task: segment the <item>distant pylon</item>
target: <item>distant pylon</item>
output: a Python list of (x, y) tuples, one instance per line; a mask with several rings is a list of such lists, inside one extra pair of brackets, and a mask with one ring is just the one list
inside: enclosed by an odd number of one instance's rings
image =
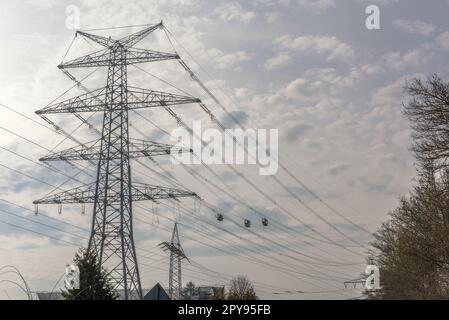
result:
[(182, 286), (182, 271), (181, 273), (182, 260), (185, 259), (190, 262), (183, 250), (180, 241), (178, 232), (177, 223), (175, 223), (174, 228), (172, 233), (171, 242), (162, 242), (160, 245), (163, 251), (170, 251), (170, 258), (169, 281), (169, 294), (172, 300), (178, 300), (182, 299), (182, 292), (181, 294)]

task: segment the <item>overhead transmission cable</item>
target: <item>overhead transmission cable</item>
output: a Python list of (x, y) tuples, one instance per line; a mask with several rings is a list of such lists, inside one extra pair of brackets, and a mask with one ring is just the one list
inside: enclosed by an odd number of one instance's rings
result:
[[(359, 229), (371, 235), (371, 232), (370, 232), (361, 226), (357, 224), (334, 208), (320, 197), (313, 191), (309, 188), (299, 179), (294, 175), (281, 163), (279, 163), (282, 169), (292, 178), (298, 183), (308, 192), (318, 200), (335, 214), (342, 218), (347, 222)], [(193, 75), (192, 79), (198, 82), (199, 84), (206, 92), (239, 127), (243, 130), (245, 130), (238, 119), (230, 112), (227, 109), (215, 96), (211, 91), (207, 89), (204, 85), (199, 79), (186, 64), (186, 70)], [(169, 41), (176, 53), (176, 49), (171, 40), (170, 35), (175, 40), (192, 59), (208, 76), (212, 78), (208, 72), (203, 68), (189, 52), (177, 39), (164, 25), (164, 30)], [(181, 64), (186, 62), (180, 60)]]
[[(241, 173), (231, 166), (229, 166), (232, 170), (242, 178), (260, 193), (269, 199), (276, 205), (280, 207), (280, 204), (279, 204), (265, 193)], [(332, 228), (337, 231), (339, 231), (336, 227), (329, 223), (322, 217), (317, 213), (315, 212), (310, 208), (308, 208), (324, 221)], [(286, 211), (290, 216), (297, 220), (299, 219), (294, 215), (287, 211)], [(340, 232), (341, 235), (348, 238), (346, 234)], [(304, 203), (299, 200), (301, 199), (298, 200), (307, 208), (308, 206)], [(166, 107), (167, 111), (171, 111), (171, 109)], [(356, 253), (349, 249), (345, 249), (354, 253)], [(323, 235), (325, 234), (321, 234), (322, 237), (327, 237)], [(299, 221), (305, 225), (307, 225), (303, 223), (305, 222)], [(308, 226), (309, 230), (312, 227)], [(73, 76), (72, 75), (73, 80), (75, 80)], [(78, 85), (80, 82), (77, 81)], [(173, 111), (171, 114), (174, 115)], [(185, 128), (185, 123), (183, 123)], [(311, 229), (315, 232), (313, 228)], [(179, 119), (178, 117), (178, 121), (179, 123)], [(348, 239), (352, 240), (351, 238)]]

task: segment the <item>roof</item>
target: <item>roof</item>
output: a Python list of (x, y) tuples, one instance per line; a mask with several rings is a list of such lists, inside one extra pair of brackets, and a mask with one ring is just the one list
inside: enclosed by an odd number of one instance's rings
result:
[(158, 282), (144, 297), (144, 300), (170, 300), (170, 298), (166, 292), (163, 288)]

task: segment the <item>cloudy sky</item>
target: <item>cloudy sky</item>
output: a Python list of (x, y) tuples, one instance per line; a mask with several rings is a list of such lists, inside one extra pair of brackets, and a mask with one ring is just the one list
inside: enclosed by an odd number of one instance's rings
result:
[[(0, 265), (16, 265), (28, 280), (33, 290), (51, 290), (78, 248), (87, 245), (92, 208), (88, 206), (83, 216), (80, 206), (64, 206), (60, 215), (56, 206), (39, 206), (40, 215), (34, 216), (32, 201), (44, 196), (80, 170), (65, 164), (54, 163), (51, 171), (34, 162), (51, 151), (73, 146), (74, 142), (46, 128), (47, 124), (33, 113), (56, 99), (67, 99), (84, 92), (76, 88), (66, 92), (74, 83), (55, 67), (60, 63), (98, 49), (93, 43), (74, 36), (72, 12), (79, 12), (80, 29), (86, 30), (157, 23), (162, 20), (172, 35), (174, 49), (163, 30), (159, 30), (137, 45), (142, 48), (178, 53), (245, 128), (279, 129), (279, 158), (296, 179), (281, 169), (274, 177), (258, 175), (256, 166), (235, 166), (252, 185), (224, 165), (190, 166), (186, 170), (164, 158), (133, 163), (133, 180), (153, 184), (174, 185), (155, 172), (174, 176), (178, 183), (194, 191), (225, 214), (224, 222), (218, 222), (206, 205), (183, 199), (181, 207), (168, 202), (158, 204), (138, 203), (135, 207), (135, 233), (143, 286), (150, 289), (156, 282), (168, 286), (168, 259), (156, 245), (169, 239), (174, 220), (178, 222), (184, 250), (193, 262), (184, 269), (182, 282), (193, 281), (198, 285), (227, 284), (230, 276), (245, 274), (254, 282), (259, 297), (276, 299), (353, 298), (360, 295), (360, 290), (344, 289), (343, 281), (358, 278), (365, 268), (366, 246), (372, 238), (365, 230), (373, 232), (413, 184), (415, 170), (410, 151), (410, 129), (401, 114), (401, 103), (406, 100), (402, 89), (408, 79), (436, 73), (448, 79), (449, 29), (447, 18), (449, 3), (443, 0), (430, 2), (398, 0), (264, 0), (242, 1), (168, 0), (61, 1), (51, 0), (0, 0), (0, 174)], [(201, 98), (228, 128), (236, 127), (232, 119), (201, 90), (175, 60), (129, 67), (129, 85), (177, 93), (179, 88)], [(130, 115), (132, 137), (170, 143), (168, 132), (176, 128), (176, 122), (165, 110), (153, 109), (140, 112), (147, 120), (136, 114)], [(99, 137), (71, 114), (48, 117), (84, 143)], [(187, 123), (202, 119), (204, 127), (214, 126), (198, 105), (174, 106), (177, 114)], [(18, 280), (12, 273), (0, 275), (0, 298), (23, 297), (18, 289), (2, 280)], [(371, 3), (380, 7), (380, 30), (367, 30), (365, 9)], [(105, 85), (105, 70), (100, 69), (83, 81), (86, 88), (95, 89)], [(121, 37), (142, 27), (90, 31), (102, 35)], [(81, 80), (94, 70), (73, 70), (73, 75)], [(92, 181), (91, 175), (81, 174), (76, 178), (85, 183)], [(198, 178), (198, 174), (212, 181), (217, 188), (208, 185)], [(252, 220), (251, 229), (242, 228), (244, 219)], [(263, 228), (260, 215), (268, 217), (270, 224)], [(89, 120), (96, 126), (102, 117), (95, 115)], [(61, 188), (66, 189), (81, 182), (70, 181)]]

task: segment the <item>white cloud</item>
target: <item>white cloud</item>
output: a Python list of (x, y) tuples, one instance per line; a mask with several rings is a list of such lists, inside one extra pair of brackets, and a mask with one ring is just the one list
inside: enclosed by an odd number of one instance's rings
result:
[(326, 56), (326, 61), (330, 61), (339, 60), (348, 61), (354, 58), (355, 56), (354, 50), (347, 44), (343, 42), (334, 36), (314, 36), (310, 35), (306, 36), (301, 36), (294, 38), (289, 35), (284, 35), (275, 40), (275, 44), (277, 44), (284, 50), (288, 50), (294, 52), (303, 52), (319, 54)]
[(364, 74), (371, 75), (377, 74), (384, 71), (386, 70), (382, 67), (378, 65), (374, 64), (366, 64), (361, 66), (361, 70)]
[(251, 57), (250, 55), (244, 51), (239, 51), (237, 52), (223, 55), (223, 56), (217, 59), (217, 63), (218, 67), (223, 69), (226, 68), (231, 68), (235, 66), (241, 62), (248, 61), (252, 58)]
[(271, 58), (270, 58), (264, 63), (264, 67), (268, 70), (276, 69), (277, 68), (288, 63), (292, 58), (291, 54), (290, 54), (287, 52), (280, 52), (275, 56)]
[(334, 68), (315, 68), (305, 71), (302, 75), (303, 78), (308, 79), (308, 84), (307, 86), (308, 94), (318, 99), (322, 99), (330, 95), (338, 95), (341, 91), (343, 89), (351, 87), (357, 84), (362, 78), (362, 73), (358, 68), (354, 68), (345, 74), (341, 74)]
[(13, 234), (11, 235), (0, 235), (0, 249), (4, 252), (19, 249), (23, 250), (24, 248), (28, 248), (43, 247), (48, 246), (50, 243), (49, 239), (44, 237), (38, 237), (31, 234)]
[(402, 31), (412, 34), (416, 34), (424, 36), (429, 36), (435, 31), (436, 27), (432, 24), (417, 20), (412, 21), (404, 20), (399, 20), (399, 19), (393, 21), (393, 26)]
[(242, 50), (232, 53), (224, 53), (218, 49), (214, 48), (210, 49), (206, 52), (208, 59), (212, 59), (214, 62), (214, 66), (219, 69), (227, 69), (235, 67), (242, 62), (251, 60), (251, 56), (246, 52)]
[(430, 53), (426, 52), (421, 49), (414, 49), (404, 53), (397, 52), (385, 54), (383, 58), (384, 63), (387, 68), (398, 69), (403, 69), (409, 67), (414, 67), (419, 66), (427, 62), (430, 58)]
[(25, 4), (32, 5), (45, 8), (49, 8), (53, 7), (56, 3), (58, 1), (54, 0), (27, 0)]
[(271, 95), (270, 99), (274, 99), (277, 103), (281, 100), (287, 100), (310, 103), (318, 103), (319, 101), (331, 98), (336, 98), (343, 90), (354, 86), (361, 81), (364, 72), (358, 68), (354, 68), (346, 74), (341, 74), (334, 68), (312, 68), (314, 69), (309, 69), (302, 73), (301, 76), (291, 81)]
[(266, 18), (268, 23), (273, 23), (279, 21), (281, 15), (279, 13), (275, 12), (269, 12), (265, 13), (265, 15)]
[(332, 8), (336, 6), (336, 4), (335, 0), (298, 0), (299, 4), (307, 9), (320, 13), (330, 8)]
[(439, 47), (445, 50), (449, 50), (449, 31), (445, 31), (438, 36), (435, 41), (438, 46)]
[(296, 98), (301, 96), (301, 92), (306, 82), (307, 81), (302, 78), (299, 78), (289, 83), (285, 89), (284, 93), (286, 97), (292, 98)]
[(247, 88), (241, 87), (243, 88), (236, 88), (235, 91), (235, 96), (238, 98), (246, 98), (251, 94), (251, 90)]
[(228, 21), (238, 21), (246, 23), (253, 19), (256, 14), (252, 11), (247, 11), (242, 7), (240, 3), (236, 2), (225, 2), (216, 8), (213, 13), (219, 17), (223, 20)]
[(359, 2), (367, 4), (374, 4), (372, 3), (378, 4), (383, 6), (395, 4), (399, 2), (401, 0), (356, 0)]
[(278, 0), (251, 0), (253, 1), (248, 1), (248, 5), (249, 4), (257, 8), (261, 7), (262, 6), (270, 7), (274, 7), (278, 4)]

